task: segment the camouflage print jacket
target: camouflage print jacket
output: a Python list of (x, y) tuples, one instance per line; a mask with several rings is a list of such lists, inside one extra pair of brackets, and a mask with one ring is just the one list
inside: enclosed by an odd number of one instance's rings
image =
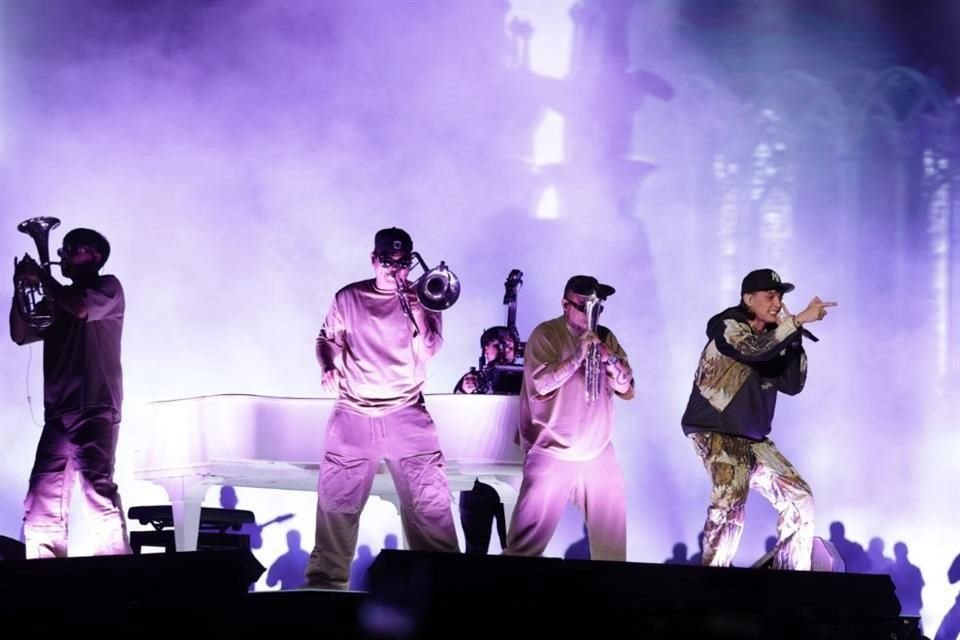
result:
[(801, 334), (791, 320), (778, 325), (769, 325), (761, 332), (754, 331), (744, 309), (738, 306), (729, 308), (711, 318), (707, 326), (708, 341), (701, 355), (690, 397), (681, 421), (685, 434), (707, 431), (720, 432), (760, 442), (770, 433), (778, 392), (794, 395), (802, 391), (806, 377), (806, 356), (801, 343)]

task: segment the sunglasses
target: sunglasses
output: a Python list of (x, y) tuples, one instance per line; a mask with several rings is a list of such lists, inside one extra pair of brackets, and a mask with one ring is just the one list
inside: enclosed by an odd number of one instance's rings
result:
[(64, 245), (63, 247), (58, 249), (57, 252), (58, 256), (62, 257), (66, 255), (72, 255), (82, 253), (93, 253), (96, 251), (93, 247), (85, 245)]
[(412, 257), (406, 257), (397, 259), (393, 259), (388, 256), (378, 256), (377, 258), (379, 262), (383, 267), (388, 268), (396, 267), (398, 269), (404, 269), (409, 268), (412, 264)]
[[(579, 304), (569, 299), (565, 298), (564, 297), (564, 301), (568, 304), (582, 313), (586, 314), (587, 311), (586, 304)], [(603, 312), (604, 307), (602, 303), (599, 304), (598, 314)]]

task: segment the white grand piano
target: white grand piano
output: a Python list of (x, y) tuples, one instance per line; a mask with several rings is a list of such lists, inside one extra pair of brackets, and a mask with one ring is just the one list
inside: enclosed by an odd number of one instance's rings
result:
[[(160, 401), (149, 404), (152, 416), (149, 434), (135, 453), (134, 478), (155, 483), (166, 490), (172, 506), (177, 550), (196, 550), (201, 504), (209, 486), (219, 485), (311, 491), (316, 491), (319, 462), (323, 455), (326, 424), (335, 402), (334, 398), (295, 398), (231, 394)], [(522, 453), (514, 441), (518, 420), (518, 396), (434, 394), (425, 396), (427, 407), (438, 427), (440, 440), (448, 465), (448, 478), (453, 492), (470, 489), (477, 478), (498, 490), (508, 515), (517, 499), (513, 481), (521, 474)], [(372, 494), (399, 505), (391, 476), (382, 463), (374, 482)]]

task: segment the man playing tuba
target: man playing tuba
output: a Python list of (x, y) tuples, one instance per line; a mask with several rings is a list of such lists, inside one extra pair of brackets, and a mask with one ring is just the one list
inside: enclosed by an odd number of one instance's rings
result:
[(77, 228), (66, 234), (59, 253), (62, 274), (73, 282), (69, 285), (60, 284), (47, 270), (27, 255), (16, 265), (13, 282), (18, 291), (40, 285), (45, 295), (43, 322), (38, 322), (16, 297), (10, 311), (10, 337), (19, 345), (37, 341), (44, 342), (44, 421), (25, 502), (24, 531), (27, 558), (66, 557), (70, 493), (76, 472), (94, 530), (97, 555), (130, 553), (126, 525), (117, 485), (113, 482), (114, 460), (122, 403), (121, 337), (125, 306), (123, 289), (117, 277), (98, 273), (111, 253), (106, 237), (90, 229)]

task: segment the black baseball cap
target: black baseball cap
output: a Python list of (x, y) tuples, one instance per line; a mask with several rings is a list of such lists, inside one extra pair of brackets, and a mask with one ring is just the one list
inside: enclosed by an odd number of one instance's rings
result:
[(600, 299), (604, 300), (615, 292), (615, 288), (609, 285), (598, 282), (598, 280), (592, 276), (582, 275), (577, 275), (572, 277), (568, 280), (564, 289), (564, 293), (571, 292), (579, 295), (590, 296), (595, 296)]
[(382, 229), (375, 234), (374, 253), (378, 255), (390, 254), (400, 252), (407, 254), (411, 253), (413, 249), (413, 243), (409, 234), (400, 228), (392, 227), (390, 228)]
[(778, 290), (782, 295), (791, 291), (796, 287), (791, 283), (783, 282), (777, 272), (771, 269), (764, 268), (752, 271), (746, 275), (742, 282), (741, 289), (741, 295), (754, 292), (761, 291)]

